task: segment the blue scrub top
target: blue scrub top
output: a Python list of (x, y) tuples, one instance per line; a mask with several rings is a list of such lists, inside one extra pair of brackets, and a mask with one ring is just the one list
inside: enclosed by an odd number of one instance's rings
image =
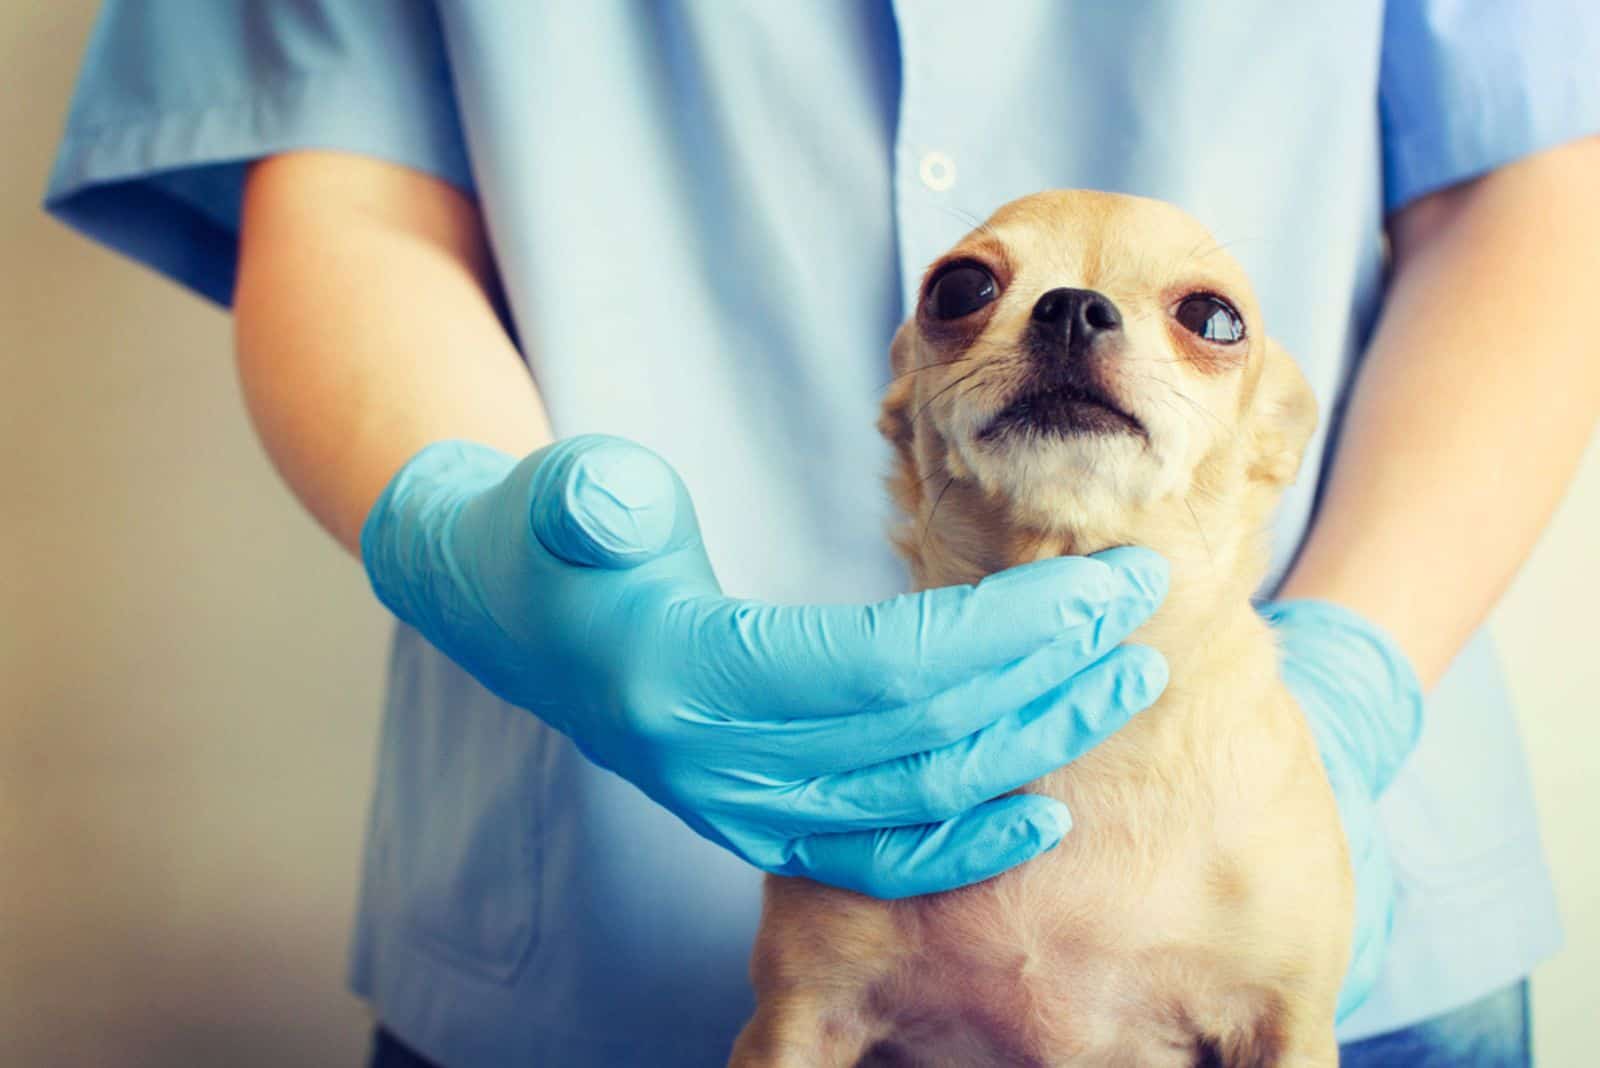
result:
[[(901, 590), (905, 576), (884, 541), (886, 452), (873, 427), (892, 335), (925, 264), (1003, 201), (1047, 187), (1099, 187), (1173, 200), (1208, 224), (1255, 278), (1268, 326), (1300, 361), (1328, 413), (1337, 413), (1384, 293), (1383, 216), (1428, 192), (1600, 127), (1600, 6), (1586, 0), (1513, 3), (1407, 0), (1285, 5), (1278, 0), (958, 3), (936, 0), (703, 3), (368, 0), (128, 0), (108, 3), (94, 35), (49, 190), (49, 208), (73, 226), (222, 303), (231, 297), (244, 161), (291, 148), (337, 148), (403, 163), (474, 193), (483, 207), (522, 345), (558, 433), (613, 431), (656, 448), (687, 478), (724, 588), (737, 594), (792, 601), (863, 601)], [(397, 631), (353, 955), (353, 985), (406, 1042), (449, 1066), (719, 1064), (751, 1006), (745, 959), (758, 918), (760, 878), (523, 712), (500, 703), (404, 626)], [(1340, 1034), (1347, 1039), (1394, 1028), (1460, 1005), (1531, 970), (1561, 939), (1516, 729), (1491, 648), (1476, 637), (1433, 693), (1421, 746), (1382, 804), (1399, 878), (1398, 925), (1385, 979)], [(1290, 557), (1307, 524), (1334, 417), (1326, 421), (1277, 522), (1276, 568)]]

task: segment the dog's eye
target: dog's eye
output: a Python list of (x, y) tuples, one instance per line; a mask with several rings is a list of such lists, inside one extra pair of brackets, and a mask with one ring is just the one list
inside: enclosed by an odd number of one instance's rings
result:
[(998, 295), (998, 286), (993, 276), (982, 266), (969, 262), (958, 262), (943, 270), (930, 285), (925, 302), (928, 315), (937, 320), (953, 320), (969, 315), (996, 299)]
[(1216, 296), (1208, 294), (1199, 294), (1186, 297), (1178, 306), (1174, 315), (1182, 326), (1204, 340), (1223, 345), (1233, 344), (1243, 339), (1245, 335), (1244, 325), (1238, 312), (1227, 302)]

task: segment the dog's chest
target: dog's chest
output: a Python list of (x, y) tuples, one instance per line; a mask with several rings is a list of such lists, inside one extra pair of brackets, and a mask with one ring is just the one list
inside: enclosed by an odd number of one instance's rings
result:
[(869, 1012), (892, 1020), (907, 1046), (937, 1051), (963, 1043), (987, 1050), (984, 1063), (1056, 1065), (1191, 1065), (1195, 1020), (1213, 1017), (1231, 985), (1249, 986), (1261, 979), (1237, 943), (1218, 943), (1218, 926), (1249, 921), (1252, 873), (1239, 859), (1237, 835), (1254, 826), (1279, 774), (1261, 766), (1262, 752), (1280, 765), (1294, 752), (1245, 728), (1223, 733), (1181, 718), (1197, 710), (1155, 709), (1091, 755), (1027, 788), (1061, 798), (1074, 814), (1074, 829), (1056, 849), (1000, 877), (954, 892), (895, 903), (893, 912), (905, 954), (868, 995)]

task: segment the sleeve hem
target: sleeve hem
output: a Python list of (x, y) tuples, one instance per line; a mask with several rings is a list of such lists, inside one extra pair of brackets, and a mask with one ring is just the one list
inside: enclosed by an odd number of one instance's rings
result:
[(1385, 213), (1390, 215), (1423, 196), (1482, 175), (1539, 152), (1600, 132), (1600, 82), (1575, 75), (1553, 97), (1537, 100), (1515, 93), (1493, 95), (1485, 90), (1454, 110), (1445, 126), (1439, 129), (1391, 130), (1388, 136), (1384, 204)]
[(97, 116), (93, 124), (68, 126), (44, 198), (45, 209), (70, 226), (224, 305), (231, 300), (244, 166), (249, 161), (285, 151), (316, 148), (368, 155), (439, 178), (471, 195), (475, 189), (451, 100), (385, 92), (381, 84), (344, 71), (292, 75), (196, 109), (132, 118), (124, 124)]

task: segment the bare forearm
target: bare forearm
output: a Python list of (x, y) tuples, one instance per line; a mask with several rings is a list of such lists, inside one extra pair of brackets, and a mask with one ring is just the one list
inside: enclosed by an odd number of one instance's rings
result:
[(378, 161), (332, 153), (296, 153), (267, 160), (253, 168), (247, 188), (235, 313), (238, 369), (251, 417), (273, 462), (304, 506), (344, 547), (357, 554), (360, 529), (368, 510), (396, 470), (424, 445), (450, 437), (477, 440), (519, 456), (549, 441), (548, 423), (531, 379), (500, 323), (492, 303), (493, 270), (477, 209), (471, 200), (441, 182)]
[(1600, 288), (1600, 206), (1593, 193), (1600, 180), (1600, 141), (1592, 139), (1542, 154), (1411, 205), (1391, 222), (1396, 269), (1388, 302), (1354, 390), (1334, 468), (1315, 527), (1281, 594), (1286, 597), (1317, 597), (1344, 604), (1383, 626), (1410, 656), (1425, 686), (1434, 683), (1473, 630), (1479, 626), (1533, 546), (1570, 479), (1600, 412), (1600, 345), (1592, 324), (1592, 305)]

